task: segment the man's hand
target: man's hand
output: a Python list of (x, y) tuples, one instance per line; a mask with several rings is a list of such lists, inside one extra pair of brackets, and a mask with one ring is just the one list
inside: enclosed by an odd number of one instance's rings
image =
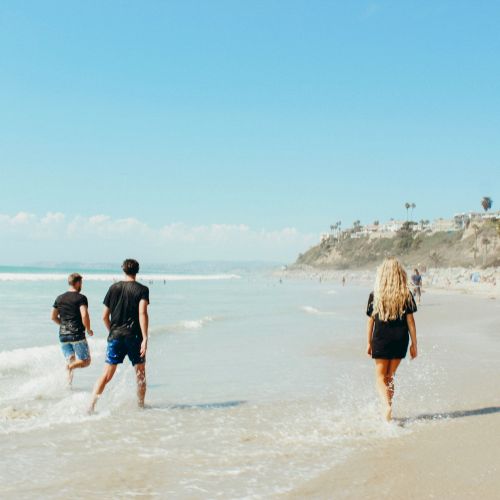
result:
[(87, 334), (90, 336), (93, 336), (94, 334), (92, 329), (88, 329), (90, 330), (87, 330)]
[(370, 342), (367, 346), (367, 347), (366, 351), (367, 355), (371, 357), (372, 353), (372, 347)]
[(416, 344), (412, 344), (410, 347), (410, 353), (411, 359), (415, 359), (416, 358), (418, 353), (417, 350), (417, 346)]
[(141, 344), (140, 352), (140, 356), (143, 357), (146, 355), (148, 340), (147, 338), (144, 338)]

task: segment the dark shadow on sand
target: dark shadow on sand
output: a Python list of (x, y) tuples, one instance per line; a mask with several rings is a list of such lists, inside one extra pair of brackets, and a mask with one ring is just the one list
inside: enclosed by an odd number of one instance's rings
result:
[(432, 420), (430, 421), (449, 419), (453, 419), (474, 416), (488, 415), (489, 414), (500, 413), (500, 406), (490, 406), (492, 407), (487, 407), (469, 410), (459, 410), (450, 412), (434, 413), (421, 414), (414, 417), (395, 419), (394, 420), (401, 424), (405, 424), (414, 422)]
[(245, 404), (248, 402), (245, 400), (232, 400), (228, 401), (205, 403), (197, 403), (175, 404), (168, 404), (164, 406), (159, 406), (157, 405), (148, 407), (152, 409), (171, 410), (186, 410), (197, 409), (202, 410), (225, 409), (232, 408), (240, 406)]

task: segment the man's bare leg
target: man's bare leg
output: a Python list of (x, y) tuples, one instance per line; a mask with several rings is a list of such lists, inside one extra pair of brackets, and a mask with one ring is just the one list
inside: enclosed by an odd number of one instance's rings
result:
[(137, 381), (137, 391), (138, 405), (140, 408), (144, 408), (144, 403), (146, 391), (146, 382), (145, 363), (135, 365)]
[(89, 366), (91, 362), (91, 358), (90, 357), (84, 360), (76, 359), (74, 355), (67, 359), (67, 364), (66, 368), (68, 373), (68, 385), (70, 386), (72, 385), (73, 377), (73, 370), (75, 369), (88, 367)]
[(67, 372), (67, 379), (68, 387), (70, 387), (71, 389), (73, 378), (73, 373), (71, 365), (75, 362), (75, 355), (70, 356), (72, 357), (67, 358), (66, 370)]
[(106, 364), (104, 371), (100, 378), (98, 379), (94, 388), (91, 404), (89, 408), (89, 413), (93, 413), (98, 399), (103, 392), (106, 385), (110, 382), (113, 377), (117, 367), (117, 365)]

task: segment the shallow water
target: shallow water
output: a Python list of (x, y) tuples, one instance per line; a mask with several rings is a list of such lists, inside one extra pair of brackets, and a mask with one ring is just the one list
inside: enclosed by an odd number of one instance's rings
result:
[[(418, 414), (436, 415), (454, 408), (455, 399), (444, 390), (454, 373), (442, 362), (447, 345), (441, 332), (421, 342), (421, 358), (416, 365), (403, 361), (395, 410), (402, 418), (391, 426), (381, 421), (373, 386), (373, 364), (363, 353), (365, 345), (364, 317), (368, 288), (326, 282), (279, 280), (270, 276), (244, 274), (240, 278), (179, 281), (157, 279), (150, 283), (151, 340), (148, 355), (148, 408), (142, 412), (135, 407), (134, 372), (126, 361), (98, 403), (97, 415), (86, 416), (90, 391), (104, 364), (105, 334), (100, 322), (101, 302), (109, 283), (104, 280), (87, 280), (83, 292), (88, 295), (95, 336), (90, 342), (93, 360), (90, 368), (76, 372), (72, 391), (65, 386), (64, 361), (57, 345), (57, 330), (48, 320), (53, 299), (64, 290), (64, 281), (40, 279), (0, 281), (2, 339), (0, 357), (0, 441), (2, 445), (0, 497), (83, 497), (121, 498), (127, 496), (174, 498), (260, 498), (286, 492), (342, 461), (353, 451), (376, 439), (396, 439), (421, 424)], [(428, 311), (449, 299), (437, 297), (428, 303)]]

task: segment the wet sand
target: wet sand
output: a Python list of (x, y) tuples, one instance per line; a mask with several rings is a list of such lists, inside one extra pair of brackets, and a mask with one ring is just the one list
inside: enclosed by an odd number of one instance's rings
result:
[(500, 485), (500, 406), (479, 408), (459, 414), (450, 420), (431, 427), (427, 426), (412, 434), (393, 441), (375, 444), (352, 455), (348, 461), (294, 491), (287, 498), (322, 498), (349, 499), (401, 498), (412, 499), (439, 498), (469, 499), (475, 497), (489, 499), (498, 498)]
[[(443, 370), (443, 380), (435, 388), (435, 411), (418, 413), (418, 404), (399, 407), (395, 400), (395, 425), (411, 427), (411, 432), (388, 440), (374, 440), (352, 453), (348, 459), (283, 497), (289, 499), (307, 498), (330, 499), (373, 499), (377, 498), (400, 499), (452, 498), (457, 499), (479, 498), (492, 499), (500, 497), (500, 309), (498, 300), (430, 292), (416, 317), (419, 331), (420, 356), (435, 356)], [(419, 387), (414, 387), (414, 398), (419, 398)], [(418, 370), (418, 358), (412, 368)]]

